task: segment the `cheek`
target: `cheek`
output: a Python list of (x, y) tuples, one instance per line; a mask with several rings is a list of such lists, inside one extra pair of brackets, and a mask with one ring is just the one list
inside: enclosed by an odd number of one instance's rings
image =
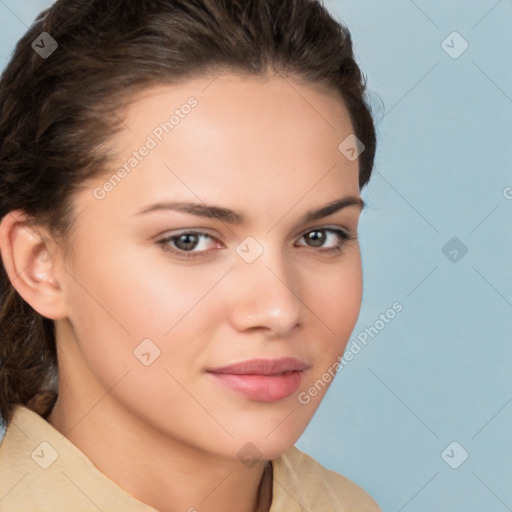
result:
[(215, 306), (219, 297), (219, 290), (215, 287), (221, 276), (226, 273), (226, 268), (219, 268), (209, 265), (188, 268), (169, 263), (162, 258), (160, 262), (136, 270), (129, 279), (112, 291), (112, 301), (119, 301), (119, 297), (130, 297), (127, 307), (121, 307), (120, 313), (125, 319), (125, 323), (137, 338), (151, 337), (160, 340), (165, 345), (169, 345), (173, 340), (187, 333), (192, 337), (194, 332), (209, 331), (214, 317), (218, 317)]
[[(124, 247), (112, 243), (112, 247), (96, 252), (93, 260), (83, 259), (73, 262), (70, 297), (72, 302), (71, 306), (78, 319), (85, 314), (91, 319), (96, 315), (99, 330), (104, 330), (107, 326), (116, 325), (120, 333), (135, 340), (153, 336), (160, 338), (170, 331), (195, 306), (217, 277), (212, 270), (205, 272), (190, 270), (167, 262), (164, 256), (152, 257), (147, 250), (137, 250), (133, 245)], [(85, 248), (81, 254), (86, 254)]]
[[(172, 403), (183, 408), (190, 407), (190, 398), (177, 383), (196, 378), (189, 375), (204, 351), (204, 333), (210, 332), (215, 311), (211, 311), (211, 300), (201, 299), (219, 276), (196, 276), (194, 272), (174, 271), (171, 276), (168, 265), (164, 268), (154, 265), (146, 267), (129, 258), (115, 258), (113, 252), (106, 251), (92, 260), (75, 261), (69, 271), (74, 277), (69, 279), (67, 292), (70, 320), (74, 334), (73, 352), (68, 353), (68, 366), (82, 373), (84, 386), (96, 382), (105, 390), (113, 389), (111, 394), (126, 406), (150, 419), (151, 415)], [(172, 421), (167, 416), (161, 421)]]
[(352, 252), (339, 266), (335, 265), (318, 279), (315, 287), (313, 280), (309, 280), (309, 290), (307, 304), (315, 315), (309, 330), (314, 341), (314, 348), (315, 364), (302, 386), (298, 396), (298, 401), (301, 405), (299, 409), (305, 417), (311, 418), (320, 404), (325, 394), (332, 383), (337, 373), (337, 364), (342, 355), (353, 331), (359, 315), (362, 296), (362, 270), (359, 250)]
[(76, 272), (87, 277), (87, 290), (75, 283), (71, 295), (72, 320), (82, 350), (97, 375), (110, 373), (113, 378), (121, 372), (130, 369), (140, 369), (142, 363), (136, 358), (139, 352), (157, 354), (156, 366), (172, 369), (189, 367), (192, 361), (200, 359), (204, 341), (204, 334), (210, 332), (215, 319), (218, 319), (218, 290), (213, 289), (220, 276), (225, 273), (225, 269), (199, 268), (186, 269), (169, 263), (160, 256), (157, 262), (145, 256), (146, 260), (132, 247), (131, 251), (125, 250), (123, 258), (117, 257), (114, 251), (105, 251), (102, 258), (98, 257), (93, 261), (76, 262)]
[(335, 353), (339, 352), (347, 341), (354, 327), (360, 312), (362, 293), (362, 271), (359, 248), (350, 247), (340, 262), (327, 269), (319, 276), (312, 275), (307, 279), (309, 291), (305, 295), (305, 300), (317, 316), (319, 321), (325, 326), (324, 332), (329, 333), (327, 343), (332, 344)]

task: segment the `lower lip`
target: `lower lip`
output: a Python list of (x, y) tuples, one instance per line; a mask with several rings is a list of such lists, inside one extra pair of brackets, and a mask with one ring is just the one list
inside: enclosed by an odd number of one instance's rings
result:
[(244, 375), (236, 374), (208, 373), (222, 384), (231, 388), (241, 393), (250, 399), (263, 402), (275, 402), (283, 399), (294, 393), (300, 385), (302, 378), (303, 371), (295, 371), (281, 375)]

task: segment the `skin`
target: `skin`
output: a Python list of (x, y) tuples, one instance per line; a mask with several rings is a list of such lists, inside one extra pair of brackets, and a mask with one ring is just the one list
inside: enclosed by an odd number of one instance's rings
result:
[[(55, 320), (60, 374), (60, 395), (48, 421), (83, 451), (101, 471), (138, 499), (162, 511), (200, 510), (249, 512), (257, 510), (258, 490), (266, 461), (279, 456), (299, 439), (325, 394), (328, 384), (306, 405), (299, 403), (297, 394), (308, 389), (341, 355), (356, 323), (361, 304), (362, 272), (358, 239), (344, 242), (328, 231), (323, 247), (310, 246), (303, 235), (317, 228), (335, 227), (356, 235), (361, 206), (351, 205), (319, 220), (301, 223), (302, 216), (345, 196), (359, 197), (357, 160), (349, 161), (337, 147), (353, 131), (346, 108), (336, 94), (277, 75), (250, 79), (226, 73), (214, 79), (203, 77), (178, 85), (160, 85), (140, 92), (124, 113), (125, 128), (113, 140), (115, 162), (108, 173), (86, 184), (74, 195), (75, 217), (67, 254), (43, 226), (27, 228), (23, 212), (11, 212), (1, 224), (2, 255), (15, 288), (38, 312)], [(293, 356), (309, 364), (298, 391), (280, 401), (270, 403), (251, 400), (213, 381), (205, 370), (255, 358), (277, 358)], [(103, 200), (92, 193), (145, 142), (147, 135), (192, 95), (199, 103)], [(238, 225), (168, 209), (137, 215), (141, 209), (162, 201), (195, 201), (232, 209), (246, 217)], [(192, 229), (208, 234), (193, 251), (200, 256), (190, 259), (165, 251), (159, 240)], [(134, 356), (134, 349), (148, 337), (160, 349), (160, 356), (147, 367)], [(250, 235), (264, 250), (250, 265), (235, 252), (238, 245)], [(241, 462), (236, 453), (250, 441), (262, 455), (250, 468)]]

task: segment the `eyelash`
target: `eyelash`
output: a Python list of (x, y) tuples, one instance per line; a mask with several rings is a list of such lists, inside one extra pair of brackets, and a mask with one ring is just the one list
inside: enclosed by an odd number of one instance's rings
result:
[[(216, 239), (207, 233), (192, 230), (188, 231), (185, 231), (176, 235), (168, 236), (155, 242), (161, 246), (164, 251), (181, 257), (185, 259), (190, 259), (203, 256), (211, 250), (197, 251), (187, 251), (175, 248), (170, 245), (170, 242), (172, 242), (184, 235), (196, 235), (200, 239), (206, 237), (216, 241)], [(319, 228), (314, 228), (302, 233), (301, 238), (310, 233), (317, 231), (325, 232), (327, 234), (334, 234), (339, 238), (340, 242), (336, 247), (326, 249), (318, 248), (319, 252), (326, 254), (330, 254), (341, 253), (346, 243), (352, 240), (356, 240), (358, 237), (352, 233), (338, 228), (326, 227)], [(316, 249), (314, 246), (305, 246), (312, 249)]]

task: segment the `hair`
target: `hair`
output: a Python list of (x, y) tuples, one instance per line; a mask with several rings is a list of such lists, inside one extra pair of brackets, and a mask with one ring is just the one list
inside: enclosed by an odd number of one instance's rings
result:
[[(105, 172), (111, 156), (105, 145), (122, 128), (119, 115), (137, 92), (154, 85), (182, 83), (189, 79), (227, 70), (247, 76), (264, 76), (271, 71), (291, 76), (302, 82), (338, 94), (348, 110), (354, 133), (366, 146), (359, 158), (359, 185), (362, 189), (371, 177), (376, 147), (374, 120), (366, 96), (366, 80), (355, 60), (350, 33), (344, 25), (333, 18), (319, 0), (58, 0), (53, 6), (42, 12), (19, 42), (0, 80), (0, 219), (13, 210), (22, 209), (34, 224), (44, 225), (64, 241), (72, 226), (73, 206), (72, 195), (84, 181)], [(57, 354), (53, 321), (42, 316), (23, 300), (12, 285), (2, 264), (0, 270), (0, 412), (7, 424), (17, 404), (23, 404), (44, 417), (50, 413), (57, 396), (55, 382), (58, 377)], [(59, 44), (55, 51), (44, 59), (31, 45), (46, 31)]]

